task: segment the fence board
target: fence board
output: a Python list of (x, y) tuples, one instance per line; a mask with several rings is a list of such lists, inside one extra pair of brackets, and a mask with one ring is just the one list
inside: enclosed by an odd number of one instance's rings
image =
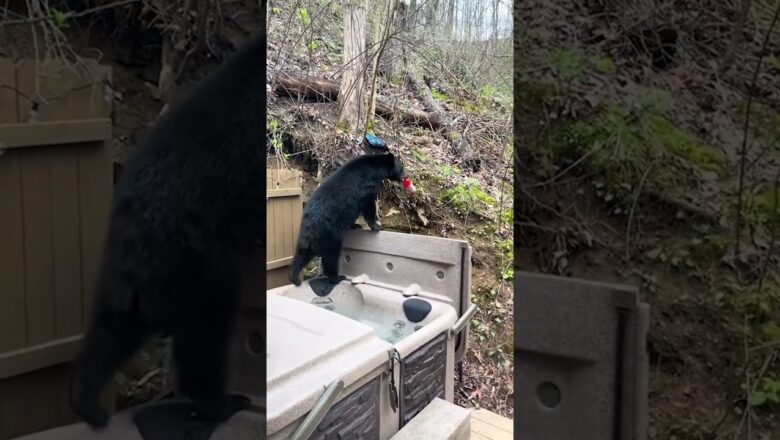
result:
[(82, 328), (81, 269), (80, 229), (78, 161), (67, 147), (59, 147), (48, 152), (50, 156), (53, 204), (52, 215), (54, 236), (53, 243), (55, 313), (55, 329), (57, 338), (79, 335)]
[(55, 316), (53, 296), (54, 284), (52, 265), (52, 211), (51, 176), (47, 158), (40, 149), (35, 149), (22, 156), (22, 182), (25, 255), (25, 270), (27, 329), (27, 345), (36, 345), (49, 341), (56, 336), (54, 321)]
[(0, 278), (0, 336), (0, 352), (15, 350), (24, 347), (26, 340), (26, 325), (24, 277), (24, 253), (21, 178), (21, 163), (19, 155), (12, 152), (8, 152), (0, 157), (0, 217), (0, 270), (2, 274)]
[(276, 169), (267, 169), (267, 225), (266, 238), (267, 242), (266, 267), (266, 284), (267, 288), (277, 287), (288, 282), (287, 277), (288, 267), (291, 263), (297, 238), (302, 209), (302, 194), (300, 172), (296, 170)]
[(79, 149), (78, 156), (81, 232), (82, 274), (83, 296), (83, 317), (89, 316), (93, 293), (102, 255), (103, 242), (106, 231), (110, 206), (112, 186), (112, 176), (111, 157), (109, 151), (110, 140), (106, 140), (104, 146), (97, 144), (86, 144)]

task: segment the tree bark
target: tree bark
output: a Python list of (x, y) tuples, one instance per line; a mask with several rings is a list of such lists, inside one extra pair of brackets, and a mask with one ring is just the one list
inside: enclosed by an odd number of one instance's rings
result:
[(453, 33), (454, 27), (455, 13), (455, 6), (456, 0), (448, 0), (448, 5), (446, 26), (447, 36), (451, 38)]
[(493, 29), (492, 42), (493, 47), (495, 47), (497, 43), (498, 36), (499, 20), (499, 16), (498, 11), (500, 4), (500, 0), (495, 0), (493, 3), (493, 8), (492, 25)]
[(350, 132), (355, 132), (365, 111), (364, 94), (364, 77), (366, 64), (364, 55), (366, 44), (366, 14), (362, 0), (345, 0), (344, 5), (343, 71), (341, 86), (339, 93), (339, 115), (337, 121), (337, 126), (345, 128)]

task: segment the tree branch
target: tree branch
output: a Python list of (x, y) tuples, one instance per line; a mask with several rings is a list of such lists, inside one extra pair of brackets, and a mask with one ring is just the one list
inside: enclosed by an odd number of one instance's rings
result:
[(28, 17), (21, 19), (8, 20), (0, 22), (0, 26), (20, 25), (36, 23), (40, 21), (48, 20), (52, 20), (56, 18), (64, 18), (69, 19), (82, 17), (88, 15), (105, 10), (117, 8), (138, 2), (142, 0), (120, 0), (112, 3), (91, 8), (76, 12), (71, 11), (60, 15), (53, 15), (53, 14), (35, 17)]

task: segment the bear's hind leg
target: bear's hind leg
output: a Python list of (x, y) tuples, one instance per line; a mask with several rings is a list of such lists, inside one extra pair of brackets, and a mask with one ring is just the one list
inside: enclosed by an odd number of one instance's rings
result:
[[(229, 361), (229, 347), (233, 333), (239, 289), (235, 279), (227, 283), (205, 283), (200, 292), (192, 292), (200, 305), (189, 304), (190, 312), (180, 322), (174, 334), (174, 355), (178, 373), (177, 379), (179, 391), (194, 402), (203, 418), (220, 422), (226, 420), (234, 413), (249, 406), (251, 402), (248, 398), (241, 396), (229, 396), (227, 392)], [(212, 290), (206, 293), (207, 285), (212, 286)]]
[(347, 277), (339, 275), (339, 261), (341, 250), (341, 242), (338, 245), (334, 246), (329, 250), (323, 253), (321, 257), (322, 273), (328, 280), (331, 284), (337, 284)]
[(290, 267), (289, 278), (290, 281), (297, 286), (300, 286), (301, 282), (301, 273), (305, 266), (313, 259), (314, 255), (309, 249), (304, 249), (298, 248), (296, 251)]
[(133, 311), (124, 311), (98, 310), (85, 338), (82, 348), (76, 363), (75, 374), (71, 392), (71, 404), (74, 411), (78, 416), (93, 428), (101, 428), (107, 426), (109, 415), (100, 407), (101, 393), (118, 368), (132, 357), (141, 346), (146, 336), (145, 330), (135, 316)]

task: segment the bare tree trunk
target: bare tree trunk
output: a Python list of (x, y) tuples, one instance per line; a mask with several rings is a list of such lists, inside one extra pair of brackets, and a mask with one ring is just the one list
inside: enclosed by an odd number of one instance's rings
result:
[(498, 11), (500, 6), (500, 0), (495, 0), (493, 4), (493, 12), (492, 23), (493, 29), (492, 42), (494, 47), (496, 46), (498, 37), (499, 19), (499, 15)]
[(430, 31), (435, 30), (436, 24), (437, 12), (439, 8), (439, 0), (428, 0), (425, 5), (425, 28)]
[(458, 0), (448, 0), (447, 18), (446, 22), (446, 26), (447, 36), (451, 38), (454, 29), (455, 13), (455, 5)]
[(414, 34), (416, 30), (417, 18), (417, 0), (410, 0), (408, 7), (406, 10), (406, 15), (404, 19), (404, 29)]
[(366, 43), (366, 16), (363, 1), (359, 0), (345, 0), (344, 8), (343, 73), (339, 98), (339, 116), (337, 120), (337, 125), (352, 133), (356, 131), (365, 109), (364, 102), (364, 76), (366, 63), (364, 54)]
[(735, 60), (737, 51), (743, 40), (743, 31), (748, 18), (752, 3), (752, 0), (742, 0), (741, 7), (732, 31), (732, 39), (731, 43), (719, 69), (721, 74), (729, 70)]
[[(380, 66), (379, 70), (383, 76), (390, 80), (400, 76), (401, 44), (398, 40), (394, 39), (387, 43), (384, 54), (380, 60)], [(403, 28), (406, 17), (407, 7), (404, 2), (393, 0), (394, 6), (390, 13), (390, 17), (388, 17), (392, 24), (391, 28), (396, 32)]]
[(471, 41), (471, 27), (470, 12), (471, 8), (470, 7), (470, 2), (466, 1), (463, 8), (461, 12), (464, 34), (464, 41)]
[[(376, 110), (376, 87), (378, 79), (378, 67), (383, 54), (389, 42), (388, 39), (391, 33), (396, 0), (387, 0), (384, 15), (380, 14), (380, 19), (378, 23), (376, 35), (376, 40), (380, 46), (376, 55), (373, 59), (371, 75), (371, 90), (369, 96), (369, 108), (366, 115), (366, 129), (368, 130), (372, 123), (374, 114)], [(384, 22), (382, 22), (381, 18), (384, 18)]]

